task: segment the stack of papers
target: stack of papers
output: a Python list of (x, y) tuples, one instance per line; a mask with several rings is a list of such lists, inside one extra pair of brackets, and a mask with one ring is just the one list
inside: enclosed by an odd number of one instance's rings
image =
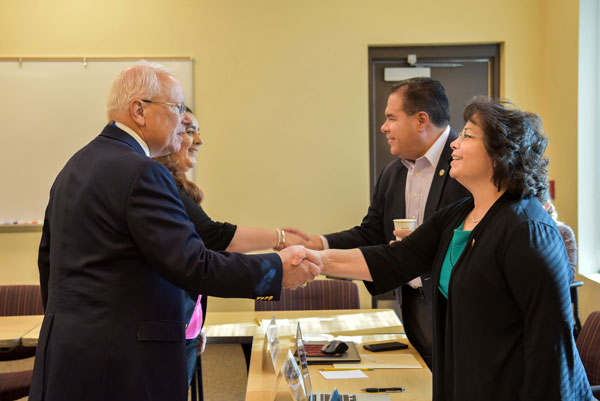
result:
[(343, 379), (354, 379), (369, 378), (363, 371), (359, 370), (353, 370), (331, 371), (324, 371), (322, 370), (318, 372), (326, 379), (334, 380)]

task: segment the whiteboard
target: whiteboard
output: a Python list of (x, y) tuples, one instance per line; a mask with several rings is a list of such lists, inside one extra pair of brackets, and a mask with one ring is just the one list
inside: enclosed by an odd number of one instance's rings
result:
[[(51, 59), (38, 61), (0, 61), (0, 147), (2, 154), (0, 158), (0, 223), (19, 221), (42, 221), (51, 186), (58, 173), (73, 154), (99, 134), (107, 122), (106, 113), (106, 98), (113, 81), (122, 70), (134, 64), (136, 60), (87, 60), (84, 64), (83, 59), (76, 61)], [(193, 61), (189, 58), (178, 60), (151, 59), (168, 68), (180, 82), (183, 88), (186, 103), (193, 109)]]

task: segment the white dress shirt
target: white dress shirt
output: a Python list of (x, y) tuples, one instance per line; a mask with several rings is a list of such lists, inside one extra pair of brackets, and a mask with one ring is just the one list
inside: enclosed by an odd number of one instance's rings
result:
[[(447, 127), (438, 138), (431, 146), (423, 156), (414, 161), (405, 159), (401, 159), (403, 165), (408, 169), (405, 190), (405, 218), (415, 219), (417, 222), (417, 227), (423, 223), (425, 207), (437, 165), (450, 132), (450, 126)], [(423, 287), (420, 277), (411, 280), (408, 284), (413, 288)]]
[(115, 125), (122, 130), (134, 138), (140, 145), (144, 151), (145, 155), (149, 157), (150, 157), (149, 148), (148, 146), (143, 140), (134, 130), (127, 126), (123, 124), (118, 122), (114, 122), (114, 126)]

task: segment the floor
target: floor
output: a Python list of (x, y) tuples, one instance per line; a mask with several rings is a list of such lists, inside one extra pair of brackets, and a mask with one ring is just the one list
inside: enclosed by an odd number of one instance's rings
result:
[(202, 358), (204, 392), (204, 401), (243, 401), (245, 397), (245, 392), (247, 384), (247, 371), (245, 359), (240, 345), (236, 344), (208, 344)]
[[(247, 372), (245, 359), (240, 345), (234, 344), (208, 344), (202, 358), (203, 364), (204, 401), (243, 401), (245, 397), (245, 391), (247, 383)], [(33, 369), (34, 358), (28, 358), (17, 361), (0, 362), (0, 372), (28, 370)], [(17, 401), (27, 401), (27, 396)], [(191, 396), (187, 399), (191, 400)]]

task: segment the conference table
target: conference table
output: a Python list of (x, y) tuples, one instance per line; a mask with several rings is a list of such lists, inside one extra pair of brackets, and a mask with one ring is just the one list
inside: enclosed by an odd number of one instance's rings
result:
[[(207, 314), (205, 329), (209, 343), (251, 343), (252, 347), (245, 401), (293, 401), (284, 379), (275, 372), (265, 368), (266, 362), (263, 357), (265, 325), (275, 315), (280, 339), (281, 351), (278, 367), (280, 366), (288, 348), (292, 347), (298, 321), (300, 322), (303, 335), (327, 333), (336, 336), (362, 336), (362, 343), (373, 343), (399, 340), (407, 342), (402, 325), (394, 311), (389, 309), (362, 309), (358, 310), (316, 310), (261, 312), (212, 312)], [(332, 368), (332, 365), (309, 365), (311, 380), (314, 391), (321, 392), (330, 392), (335, 386), (340, 393), (359, 393), (363, 387), (404, 387), (405, 391), (401, 393), (388, 393), (392, 401), (424, 401), (432, 399), (432, 378), (431, 373), (422, 359), (413, 347), (409, 346), (407, 350), (388, 351), (383, 354), (392, 355), (412, 354), (422, 368), (413, 369), (376, 369), (365, 372), (369, 379), (354, 379), (327, 380), (319, 373), (321, 369)], [(376, 359), (378, 354), (368, 352), (358, 345), (359, 353), (373, 355)]]
[(24, 337), (31, 333), (35, 337), (34, 341), (30, 341), (27, 346), (37, 346), (37, 339), (43, 318), (43, 315), (26, 315), (24, 316), (0, 316), (0, 349), (9, 349), (21, 345)]
[[(260, 312), (253, 311), (239, 312), (209, 312), (205, 324), (205, 330), (209, 343), (238, 343), (251, 345), (251, 353), (245, 401), (292, 401), (293, 399), (285, 381), (278, 371), (289, 348), (292, 347), (297, 325), (299, 321), (304, 335), (326, 333), (331, 335), (360, 336), (363, 344), (400, 340), (407, 343), (401, 323), (393, 310), (385, 309), (362, 309), (358, 310), (319, 310)], [(391, 355), (412, 354), (422, 368), (394, 369), (376, 369), (364, 372), (369, 379), (350, 379), (327, 380), (319, 373), (321, 369), (332, 368), (332, 365), (309, 365), (313, 391), (330, 392), (335, 387), (342, 393), (359, 393), (363, 387), (405, 387), (405, 391), (401, 393), (389, 393), (391, 401), (423, 401), (432, 399), (432, 380), (431, 373), (420, 356), (413, 347), (404, 350), (388, 351), (382, 354)], [(36, 346), (43, 316), (14, 316), (12, 317), (0, 317), (0, 348), (12, 347), (20, 344), (24, 346)], [(263, 358), (264, 350), (264, 336), (266, 324), (274, 315), (277, 320), (281, 351), (276, 370), (266, 365), (268, 361)], [(378, 354), (365, 351), (361, 345), (357, 345), (360, 354), (371, 354), (376, 358)]]

